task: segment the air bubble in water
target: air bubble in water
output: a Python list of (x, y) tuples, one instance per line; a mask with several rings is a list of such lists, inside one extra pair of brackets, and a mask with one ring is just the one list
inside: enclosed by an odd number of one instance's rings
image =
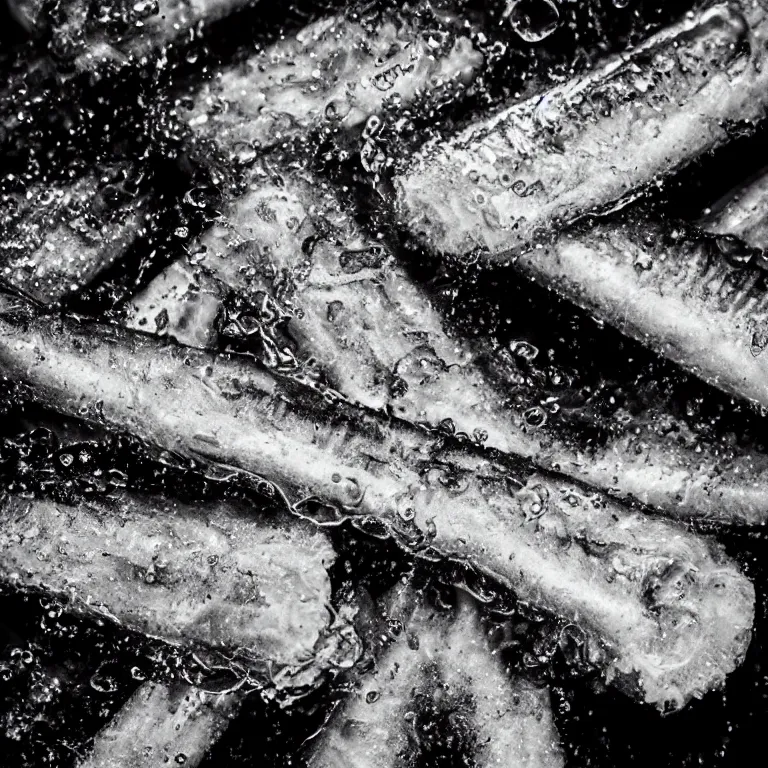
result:
[(526, 42), (540, 42), (553, 33), (560, 24), (560, 13), (557, 3), (552, 0), (508, 0), (504, 16), (508, 18), (514, 31)]
[(509, 343), (509, 349), (512, 354), (526, 362), (532, 362), (539, 354), (539, 349), (528, 342), (520, 340), (514, 340)]

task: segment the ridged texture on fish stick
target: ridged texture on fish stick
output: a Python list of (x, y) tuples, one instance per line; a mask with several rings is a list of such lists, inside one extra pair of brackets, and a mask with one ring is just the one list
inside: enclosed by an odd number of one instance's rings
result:
[(722, 682), (742, 659), (749, 641), (754, 612), (754, 588), (715, 542), (663, 521), (629, 511), (613, 501), (561, 477), (538, 472), (507, 457), (488, 455), (362, 408), (349, 406), (331, 393), (275, 376), (253, 365), (252, 359), (215, 355), (172, 345), (134, 332), (81, 321), (37, 316), (25, 301), (3, 293), (0, 308), (0, 369), (48, 408), (134, 434), (144, 440), (187, 457), (258, 473), (302, 510), (302, 500), (315, 496), (368, 532), (394, 536), (413, 551), (469, 560), (508, 590), (583, 628), (592, 639), (592, 661), (648, 702), (674, 709)]
[(170, 685), (147, 682), (140, 686), (131, 698), (115, 716), (96, 736), (89, 754), (77, 763), (77, 768), (152, 768), (163, 765), (183, 765), (189, 768), (196, 768), (202, 761), (209, 749), (224, 732), (239, 707), (242, 696), (237, 693), (218, 695), (205, 693), (193, 686), (184, 684)]
[(476, 252), (486, 259), (505, 261), (582, 216), (626, 199), (727, 141), (731, 124), (756, 125), (768, 108), (768, 12), (761, 2), (717, 4), (661, 32), (632, 51), (609, 60), (588, 73), (510, 107), (490, 119), (479, 121), (448, 140), (429, 142), (395, 180), (399, 219), (403, 226), (430, 249), (462, 258)]
[(117, 498), (93, 498), (75, 506), (7, 495), (1, 501), (4, 524), (0, 533), (0, 578), (16, 587), (66, 599), (69, 611), (111, 620), (126, 628), (209, 655), (218, 652), (235, 657), (260, 684), (289, 689), (315, 684), (333, 663), (343, 667), (354, 648), (329, 622), (330, 585), (327, 570), (335, 555), (321, 532), (295, 521), (257, 516), (257, 512), (226, 501), (193, 506), (149, 496), (127, 495)]
[(463, 694), (467, 696), (467, 717), (475, 733), (474, 765), (478, 768), (512, 765), (521, 768), (563, 768), (564, 758), (552, 714), (548, 687), (538, 687), (518, 674), (508, 674), (499, 655), (492, 652), (481, 628), (476, 604), (467, 595), (459, 593), (457, 613), (442, 635), (443, 643), (438, 652), (441, 678), (453, 696)]

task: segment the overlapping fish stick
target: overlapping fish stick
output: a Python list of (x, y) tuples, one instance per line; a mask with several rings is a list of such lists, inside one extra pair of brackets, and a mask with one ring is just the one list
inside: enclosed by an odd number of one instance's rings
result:
[(222, 653), (236, 659), (259, 685), (271, 685), (283, 691), (314, 684), (333, 663), (343, 664), (354, 648), (345, 639), (344, 627), (329, 628), (330, 585), (327, 571), (334, 554), (325, 537), (310, 527), (272, 517), (257, 520), (249, 509), (238, 509), (234, 501), (191, 506), (142, 495), (93, 499), (74, 506), (6, 494), (2, 500), (3, 527), (0, 533), (0, 564), (2, 580), (21, 588), (65, 599), (69, 611), (112, 620), (124, 627), (214, 657)]
[[(732, 124), (754, 125), (765, 113), (768, 102), (768, 14), (763, 3), (746, 1), (713, 5), (649, 39), (646, 43), (567, 83), (512, 106), (492, 118), (476, 123), (449, 140), (429, 142), (395, 180), (399, 218), (403, 226), (433, 250), (461, 257), (474, 252), (490, 260), (506, 261), (577, 219), (628, 198), (726, 141)], [(546, 254), (537, 252), (542, 274), (546, 274)]]
[(507, 457), (489, 454), (347, 403), (328, 392), (275, 376), (234, 355), (220, 356), (173, 345), (138, 333), (79, 320), (42, 317), (22, 300), (4, 293), (0, 313), (0, 366), (5, 376), (25, 386), (39, 403), (65, 414), (129, 433), (186, 457), (254, 472), (278, 488), (298, 511), (311, 514), (305, 500), (316, 497), (343, 518), (376, 535), (392, 535), (411, 550), (470, 561), (505, 588), (582, 628), (588, 638), (592, 663), (605, 666), (608, 677), (658, 707), (677, 708), (716, 685), (739, 663), (749, 642), (754, 606), (754, 588), (714, 541), (690, 533), (670, 523), (633, 512), (560, 476), (542, 474)]
[(315, 768), (344, 765), (377, 766), (402, 765), (404, 760), (418, 760), (424, 739), (419, 737), (419, 703), (435, 702), (435, 710), (453, 710), (475, 733), (470, 753), (458, 756), (482, 768), (506, 763), (524, 768), (546, 768), (564, 765), (546, 689), (538, 689), (520, 677), (509, 677), (487, 647), (480, 629), (476, 609), (469, 600), (457, 618), (451, 611), (433, 606), (425, 593), (416, 590), (412, 584), (398, 586), (389, 593), (387, 614), (390, 628), (388, 643), (382, 645), (374, 671), (363, 676), (352, 694), (342, 702), (307, 753), (306, 765)]
[(311, 131), (327, 123), (348, 130), (360, 127), (385, 106), (411, 102), (427, 87), (437, 88), (469, 84), (477, 74), (483, 60), (467, 37), (457, 36), (447, 49), (432, 38), (432, 44), (422, 39), (415, 27), (407, 21), (385, 22), (373, 33), (356, 23), (342, 17), (330, 16), (311, 24), (294, 37), (280, 42), (247, 60), (239, 67), (219, 72), (195, 97), (194, 105), (182, 115), (197, 133), (211, 136), (224, 147), (242, 153), (266, 149), (302, 132)]
[(543, 408), (519, 404), (516, 396), (527, 389), (510, 381), (510, 356), (501, 357), (477, 339), (472, 347), (444, 330), (441, 316), (425, 291), (413, 282), (386, 247), (360, 230), (336, 197), (316, 176), (296, 165), (270, 168), (277, 178), (262, 181), (222, 207), (222, 215), (191, 249), (195, 256), (175, 263), (131, 301), (128, 320), (132, 327), (173, 337), (190, 346), (211, 347), (233, 338), (248, 343), (271, 368), (288, 371), (318, 372), (335, 390), (368, 407), (385, 409), (408, 421), (446, 427), (483, 440), (489, 446), (530, 459), (540, 466), (585, 481), (616, 496), (638, 500), (673, 517), (741, 525), (761, 525), (768, 519), (768, 459), (756, 454), (729, 453), (702, 440), (673, 440), (650, 424), (608, 439), (606, 444), (584, 446), (556, 424), (546, 423)]
[[(221, 71), (195, 96), (192, 104), (182, 115), (197, 136), (213, 139), (217, 145), (238, 157), (253, 157), (256, 149), (264, 151), (283, 141), (330, 124), (352, 135), (369, 119), (380, 120), (378, 113), (388, 106), (404, 106), (428, 91), (435, 97), (449, 87), (468, 85), (476, 76), (484, 59), (465, 36), (457, 36), (449, 46), (425, 42), (411, 22), (385, 22), (373, 32), (340, 16), (330, 16), (311, 24), (295, 36), (252, 56), (237, 68)], [(132, 301), (127, 321), (130, 326), (171, 335), (184, 343), (205, 347), (216, 342), (213, 326), (223, 298), (230, 289), (239, 289), (245, 281), (256, 283), (248, 277), (249, 254), (226, 260), (206, 254), (207, 243), (201, 243), (194, 256), (194, 268), (183, 261), (170, 265)], [(252, 186), (265, 183), (257, 173), (251, 173)], [(273, 234), (283, 237), (276, 226)]]
[[(520, 271), (542, 281), (597, 316), (728, 393), (768, 406), (768, 356), (762, 354), (768, 344), (768, 306), (766, 302), (766, 272), (754, 263), (757, 255), (751, 248), (729, 237), (721, 241), (681, 225), (670, 227), (633, 212), (613, 220), (582, 225), (558, 237), (555, 243), (520, 256), (516, 264)], [(745, 488), (745, 493), (755, 493), (755, 486)]]
[[(127, 322), (131, 327), (167, 335), (191, 346), (212, 347), (232, 336), (249, 341), (272, 367), (288, 370), (315, 360), (329, 384), (345, 395), (369, 407), (386, 408), (412, 422), (450, 425), (458, 431), (484, 437), (487, 445), (532, 459), (539, 465), (586, 481), (623, 498), (635, 499), (675, 517), (741, 524), (762, 524), (768, 515), (767, 462), (758, 456), (727, 455), (702, 441), (672, 442), (651, 426), (609, 440), (607, 445), (582, 446), (551, 425), (541, 425), (543, 410), (518, 406), (517, 390), (509, 381), (508, 359), (502, 363), (476, 343), (474, 350), (444, 332), (439, 314), (383, 246), (364, 234), (318, 177), (296, 165), (266, 163), (253, 169), (249, 191), (223, 205), (222, 215), (192, 248), (192, 257), (171, 265), (129, 303)], [(302, 45), (319, 38), (329, 58), (347, 60), (339, 25), (331, 18), (308, 28), (296, 39), (256, 58), (241, 73), (224, 72), (188, 111), (193, 129), (233, 150), (244, 147), (261, 120), (279, 113), (280, 91), (256, 88), (262, 76), (253, 69), (261, 59), (269, 81), (281, 82), (283, 61), (295, 62)], [(325, 89), (298, 88), (291, 98), (293, 119), (278, 132), (256, 137), (264, 145), (316, 121), (330, 96)], [(423, 70), (421, 84), (412, 72), (409, 93), (433, 89)], [(470, 71), (471, 57), (453, 67), (453, 79)], [(260, 113), (250, 104), (251, 94), (259, 94)], [(480, 358), (485, 374), (474, 363)], [(396, 67), (392, 60), (383, 69)]]
[(87, 171), (74, 180), (42, 184), (3, 197), (0, 225), (0, 273), (5, 280), (45, 304), (56, 304), (87, 285), (112, 264), (123, 257), (134, 242), (145, 234), (149, 219), (147, 193), (140, 191), (140, 179), (133, 164), (126, 162)]
[(374, 669), (363, 677), (348, 698), (341, 703), (308, 751), (303, 763), (312, 768), (331, 768), (337, 766), (353, 766), (363, 768), (383, 768), (407, 764), (419, 758), (418, 740), (413, 738), (412, 732), (415, 727), (414, 699), (416, 692), (433, 688), (435, 651), (442, 641), (433, 624), (437, 612), (426, 603), (424, 594), (399, 584), (387, 596), (389, 622), (395, 629), (381, 645)]
[(28, 3), (26, 8), (19, 8), (17, 14), (38, 30), (49, 28), (49, 49), (55, 58), (74, 70), (95, 72), (106, 62), (124, 63), (131, 60), (138, 61), (143, 57), (194, 34), (198, 26), (212, 23), (250, 5), (255, 6), (259, 0), (160, 0), (156, 2), (115, 3), (110, 7), (99, 7), (97, 12), (87, 0), (68, 0), (57, 4)]
[[(726, 5), (717, 6), (684, 23), (692, 28), (662, 35), (673, 46), (664, 53), (661, 39), (650, 42), (641, 49), (653, 58), (644, 68), (636, 54), (536, 102), (527, 102), (445, 144), (431, 146), (397, 182), (405, 225), (437, 250), (457, 255), (479, 250), (496, 257), (513, 256), (516, 269), (556, 291), (726, 391), (768, 406), (763, 350), (767, 343), (762, 270), (749, 269), (752, 252), (729, 239), (720, 242), (685, 231), (685, 227), (655, 224), (638, 215), (586, 224), (530, 247), (535, 228), (553, 230), (638, 188), (662, 172), (667, 173), (726, 138), (724, 121), (757, 119), (764, 111), (766, 64), (763, 60), (768, 25), (762, 5), (744, 6), (743, 14)], [(643, 82), (643, 95), (627, 102), (628, 84)], [(738, 495), (748, 507), (758, 488), (752, 482)], [(667, 56), (672, 67), (664, 74), (658, 57)], [(693, 487), (701, 484), (686, 473), (681, 482)], [(736, 34), (750, 43), (744, 53)], [(559, 119), (575, 110), (567, 125)], [(553, 103), (556, 121), (546, 112)], [(584, 108), (595, 112), (592, 117), (581, 115)], [(656, 72), (662, 82), (647, 80)], [(713, 487), (702, 477), (703, 488)]]
[(480, 768), (509, 764), (529, 768), (556, 768), (565, 764), (552, 714), (549, 690), (535, 685), (520, 676), (507, 674), (499, 657), (492, 653), (481, 630), (477, 606), (468, 596), (459, 592), (458, 612), (442, 635), (443, 643), (438, 651), (441, 679), (453, 695), (467, 695), (468, 718), (475, 731), (475, 752), (472, 763)]
[(725, 236), (734, 236), (740, 238), (750, 247), (768, 250), (768, 171), (764, 170), (751, 180), (732, 192), (727, 199), (714, 211), (703, 218), (700, 224), (706, 231)]
[[(95, 5), (85, 0), (70, 0), (62, 3), (52, 3), (57, 17), (50, 20), (48, 11), (38, 15), (39, 25), (53, 27), (43, 39), (50, 38), (47, 52), (31, 60), (21, 59), (0, 87), (0, 143), (28, 149), (19, 138), (29, 135), (29, 127), (49, 117), (51, 105), (61, 100), (62, 88), (70, 88), (78, 75), (85, 73), (92, 79), (99, 79), (111, 72), (133, 65), (144, 66), (160, 57), (162, 52), (192, 44), (206, 27), (233, 13), (258, 5), (259, 0), (169, 0), (130, 2)], [(72, 105), (67, 105), (64, 111), (69, 113)]]
[(127, 703), (96, 737), (92, 748), (86, 757), (77, 763), (77, 768), (149, 768), (161, 765), (182, 765), (193, 768), (200, 764), (211, 746), (223, 734), (239, 707), (242, 697), (241, 693), (208, 694), (190, 685), (166, 685), (147, 681), (140, 686)]

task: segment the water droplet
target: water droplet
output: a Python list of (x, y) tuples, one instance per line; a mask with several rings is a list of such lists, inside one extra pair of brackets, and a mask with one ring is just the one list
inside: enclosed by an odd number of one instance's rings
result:
[(548, 510), (548, 505), (549, 493), (546, 487), (540, 484), (530, 487), (526, 486), (517, 493), (516, 497), (524, 514), (526, 520), (535, 520), (543, 516)]
[(752, 336), (750, 348), (752, 355), (756, 357), (762, 353), (768, 345), (768, 334), (764, 331), (756, 331)]
[(653, 265), (653, 259), (651, 254), (646, 252), (642, 252), (636, 255), (633, 266), (639, 272), (648, 271), (652, 269)]
[(719, 252), (731, 266), (738, 267), (747, 267), (752, 261), (754, 257), (754, 252), (748, 245), (738, 238), (732, 235), (722, 235), (716, 237), (715, 242)]
[(187, 759), (187, 756), (183, 753), (179, 753), (177, 754), (176, 754), (174, 759), (177, 764), (182, 764), (186, 763)]
[(116, 680), (105, 672), (102, 664), (90, 679), (90, 686), (95, 690), (101, 693), (112, 693), (116, 691), (118, 687)]
[(514, 31), (526, 42), (540, 42), (553, 33), (560, 24), (560, 13), (557, 3), (552, 0), (508, 0), (504, 14), (509, 20)]
[(454, 420), (450, 418), (446, 418), (439, 422), (437, 427), (438, 431), (450, 436), (455, 435), (456, 431), (456, 426)]
[(539, 354), (539, 349), (528, 342), (520, 340), (516, 340), (509, 343), (509, 351), (518, 358), (526, 362), (533, 362)]
[(530, 408), (524, 412), (523, 417), (527, 425), (533, 428), (541, 428), (546, 422), (548, 417), (546, 411), (538, 405), (534, 407)]
[(400, 635), (403, 629), (403, 625), (401, 621), (397, 619), (390, 618), (387, 623), (390, 633), (396, 636)]
[(381, 129), (382, 125), (381, 119), (376, 115), (371, 115), (367, 121), (363, 133), (363, 139), (367, 141), (377, 135)]

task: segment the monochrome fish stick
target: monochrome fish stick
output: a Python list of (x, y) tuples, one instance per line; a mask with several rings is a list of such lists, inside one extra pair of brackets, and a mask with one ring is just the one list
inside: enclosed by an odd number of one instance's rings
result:
[(681, 225), (671, 227), (636, 214), (629, 214), (621, 218), (583, 226), (562, 235), (544, 249), (520, 256), (516, 268), (536, 281), (544, 282), (557, 292), (720, 389), (763, 406), (768, 406), (768, 357), (762, 354), (768, 343), (768, 306), (766, 302), (766, 272), (753, 264), (754, 250), (730, 238), (724, 240), (704, 236)]
[(448, 50), (432, 49), (408, 22), (399, 23), (385, 22), (373, 33), (342, 17), (332, 16), (320, 20), (301, 30), (295, 37), (284, 40), (251, 57), (239, 66), (221, 71), (194, 96), (194, 104), (181, 115), (196, 133), (213, 137), (221, 146), (236, 153), (255, 147), (264, 150), (300, 133), (305, 133), (326, 124), (336, 125), (348, 130), (359, 128), (388, 103), (408, 104), (427, 88), (471, 83), (484, 60), (466, 37), (457, 37)]
[(136, 61), (175, 42), (194, 35), (198, 26), (210, 24), (249, 6), (255, 6), (259, 0), (161, 0), (154, 2), (121, 3), (97, 14), (86, 0), (69, 0), (58, 4), (53, 14), (50, 8), (38, 7), (33, 10), (34, 24), (38, 29), (48, 27), (50, 36), (49, 49), (57, 59), (66, 61), (75, 71), (94, 71), (107, 62), (124, 63), (132, 59)]
[[(482, 436), (488, 446), (532, 459), (537, 465), (583, 480), (618, 497), (637, 500), (675, 518), (708, 520), (728, 524), (763, 524), (768, 516), (768, 462), (758, 455), (734, 456), (698, 440), (696, 445), (674, 442), (650, 427), (585, 448), (552, 425), (543, 426), (544, 410), (518, 406), (508, 369), (476, 341), (473, 348), (448, 335), (427, 296), (392, 258), (385, 246), (365, 235), (319, 178), (296, 164), (268, 163), (253, 170), (247, 192), (222, 204), (222, 214), (192, 248), (193, 255), (170, 265), (129, 302), (125, 323), (131, 327), (170, 337), (190, 346), (212, 348), (234, 337), (260, 349), (260, 358), (279, 370), (317, 368), (333, 388), (367, 407), (385, 408), (409, 421), (448, 425), (457, 432)], [(333, 18), (305, 28), (293, 41), (281, 43), (240, 69), (223, 72), (196, 100), (189, 117), (195, 131), (226, 146), (237, 144), (279, 100), (282, 90), (264, 91), (263, 110), (250, 112), (251, 94), (260, 94), (265, 74), (279, 84), (282, 62), (297, 63), (286, 51), (296, 52), (313, 40), (328, 57), (347, 61), (345, 26)], [(303, 89), (303, 101), (295, 101), (298, 129), (320, 115), (308, 95), (325, 98), (322, 89)], [(418, 87), (431, 94), (435, 90), (427, 78)], [(347, 85), (353, 90), (357, 82), (353, 76)]]
[(720, 235), (738, 237), (752, 248), (768, 249), (768, 171), (765, 170), (751, 180), (730, 193), (727, 200), (718, 208), (698, 222), (704, 230)]
[(466, 715), (476, 734), (473, 762), (479, 768), (489, 768), (506, 764), (528, 768), (557, 768), (565, 764), (552, 714), (549, 690), (544, 687), (537, 687), (521, 676), (507, 674), (499, 656), (492, 652), (481, 630), (477, 607), (468, 595), (459, 593), (458, 611), (442, 636), (443, 643), (438, 652), (441, 679), (454, 696), (467, 696)]
[(210, 748), (224, 732), (239, 708), (242, 698), (241, 693), (209, 694), (193, 686), (184, 684), (167, 685), (153, 682), (144, 682), (135, 692), (131, 698), (107, 725), (96, 736), (92, 747), (84, 758), (77, 763), (77, 768), (152, 768), (156, 766), (182, 764), (188, 768), (197, 768)]
[(762, 525), (768, 518), (768, 459), (759, 454), (731, 452), (702, 440), (673, 440), (650, 424), (609, 437), (605, 443), (584, 446), (536, 405), (535, 388), (514, 382), (514, 361), (475, 339), (472, 346), (446, 331), (439, 311), (384, 245), (363, 232), (344, 209), (334, 192), (311, 172), (277, 166), (278, 179), (253, 183), (247, 192), (224, 203), (220, 216), (192, 247), (194, 257), (175, 262), (129, 302), (126, 322), (133, 328), (171, 337), (190, 346), (212, 349), (233, 339), (245, 343), (272, 368), (319, 376), (344, 396), (367, 407), (384, 410), (413, 423), (423, 423), (480, 438), (487, 446), (530, 459), (539, 466), (581, 480), (621, 498), (637, 500), (677, 519), (710, 521), (730, 525)]
[(71, 612), (108, 619), (127, 629), (211, 655), (217, 652), (235, 656), (259, 683), (285, 689), (311, 683), (332, 660), (334, 646), (343, 664), (342, 642), (328, 629), (330, 589), (327, 571), (334, 554), (325, 538), (312, 528), (273, 518), (256, 519), (250, 510), (235, 508), (234, 501), (192, 506), (139, 495), (87, 500), (75, 506), (5, 494), (0, 503), (3, 525), (0, 534), (0, 578), (16, 587), (62, 598)]
[(163, 336), (168, 336), (186, 345), (201, 348), (216, 348), (219, 339), (217, 325), (228, 290), (224, 284), (208, 273), (210, 258), (206, 255), (203, 265), (191, 265), (185, 257), (171, 263), (145, 287), (130, 300), (125, 315), (125, 326)]
[(628, 510), (608, 498), (554, 474), (543, 474), (509, 457), (486, 453), (348, 403), (329, 392), (276, 376), (254, 365), (252, 359), (201, 352), (123, 329), (75, 319), (57, 319), (39, 315), (21, 299), (3, 293), (0, 308), (0, 367), (5, 377), (27, 387), (37, 402), (61, 413), (129, 433), (187, 458), (251, 471), (280, 491), (298, 513), (311, 516), (306, 499), (319, 499), (343, 519), (379, 536), (392, 536), (410, 550), (470, 561), (504, 588), (579, 626), (592, 638), (593, 662), (606, 668), (607, 676), (650, 703), (673, 709), (719, 684), (742, 658), (749, 641), (754, 609), (754, 588), (716, 543), (670, 523)]
[(1, 211), (0, 232), (0, 276), (44, 304), (56, 304), (91, 282), (114, 262), (123, 258), (128, 250), (146, 231), (150, 219), (147, 195), (138, 191), (139, 178), (130, 162), (89, 171), (73, 181), (41, 184), (27, 190), (4, 197)]
[(308, 768), (333, 768), (337, 766), (353, 766), (357, 768), (382, 768), (399, 766), (419, 758), (418, 741), (413, 738), (415, 697), (418, 691), (428, 691), (433, 687), (435, 650), (442, 640), (432, 625), (437, 612), (427, 604), (423, 594), (399, 584), (387, 597), (389, 622), (396, 630), (389, 634), (389, 643), (380, 651), (373, 670), (362, 677), (348, 697), (341, 702), (320, 734), (312, 744), (302, 762)]
[(628, 199), (661, 178), (668, 175), (728, 140), (730, 125), (755, 126), (768, 106), (768, 15), (763, 3), (737, 2), (714, 5), (657, 34), (632, 51), (609, 60), (588, 73), (514, 105), (494, 117), (475, 123), (449, 140), (429, 142), (394, 180), (399, 222), (428, 249), (462, 258), (471, 252), (491, 260), (508, 260), (584, 215)]
[[(292, 93), (294, 128), (302, 132), (320, 126), (326, 119), (326, 107), (333, 94), (355, 95), (355, 111), (343, 123), (352, 129), (380, 110), (387, 99), (395, 95), (403, 102), (410, 102), (429, 84), (470, 79), (477, 71), (483, 59), (463, 37), (444, 56), (421, 43), (414, 29), (398, 29), (390, 22), (373, 35), (335, 16), (312, 25), (294, 38), (247, 60), (248, 77), (259, 79), (259, 88), (244, 89), (242, 69), (226, 70), (215, 83), (205, 86), (195, 101), (194, 116), (189, 118), (198, 134), (214, 128), (223, 145), (246, 141), (236, 131), (254, 130), (261, 120), (265, 125), (261, 144), (280, 140), (274, 124), (285, 112), (280, 100)], [(142, 234), (149, 217), (148, 195), (128, 200), (122, 192), (139, 173), (138, 168), (125, 162), (117, 168), (95, 169), (71, 184), (46, 185), (9, 199), (4, 207), (13, 206), (0, 248), (0, 266), (6, 279), (44, 303), (54, 303), (92, 282), (107, 266), (121, 259)], [(333, 73), (332, 93), (317, 88), (311, 74), (317, 67), (319, 50), (326, 50), (329, 63), (350, 55), (349, 67), (341, 70), (328, 64)], [(266, 66), (273, 85), (263, 93), (260, 70)], [(249, 105), (248, 96), (262, 94), (267, 104)], [(302, 66), (313, 86), (295, 79)], [(223, 100), (232, 100), (233, 108), (223, 113), (220, 108)], [(393, 83), (376, 82), (389, 71)], [(197, 296), (205, 306), (211, 306), (204, 293)], [(110, 179), (121, 174), (127, 178), (118, 184)], [(242, 104), (243, 112), (236, 115), (235, 104)]]
[[(258, 4), (259, 0), (167, 0), (131, 2), (95, 6), (87, 0), (69, 0), (69, 2), (52, 4), (63, 17), (59, 19), (59, 26), (50, 23), (49, 12), (38, 14), (38, 24), (51, 29), (41, 39), (50, 39), (47, 50), (31, 60), (22, 60), (7, 77), (0, 88), (0, 138), (14, 147), (22, 145), (30, 125), (49, 115), (51, 105), (61, 100), (62, 89), (73, 86), (78, 76), (85, 74), (92, 80), (99, 80), (110, 73), (128, 66), (145, 66), (176, 46), (182, 48), (194, 42), (208, 26), (228, 16)], [(96, 7), (101, 10), (98, 16), (93, 12)]]
[[(139, 23), (135, 23), (135, 31), (126, 35), (125, 40), (121, 40), (115, 45), (121, 53), (137, 60), (175, 42), (183, 42), (185, 37), (190, 38), (204, 27), (250, 7), (256, 7), (261, 0), (161, 0), (150, 8), (154, 11)], [(141, 3), (134, 4), (134, 13)]]
[(313, 768), (344, 765), (373, 767), (401, 765), (404, 758), (419, 759), (419, 705), (434, 700), (437, 711), (452, 710), (466, 719), (477, 735), (471, 754), (460, 755), (479, 767), (499, 765), (503, 762), (523, 768), (554, 768), (563, 764), (546, 689), (538, 689), (521, 678), (507, 676), (484, 642), (475, 607), (466, 607), (458, 618), (452, 611), (431, 605), (425, 594), (409, 586), (399, 585), (388, 594), (390, 605), (387, 613), (389, 624), (396, 631), (388, 633), (389, 644), (380, 651), (374, 671), (363, 676), (350, 696), (340, 704), (309, 751), (305, 764)]

